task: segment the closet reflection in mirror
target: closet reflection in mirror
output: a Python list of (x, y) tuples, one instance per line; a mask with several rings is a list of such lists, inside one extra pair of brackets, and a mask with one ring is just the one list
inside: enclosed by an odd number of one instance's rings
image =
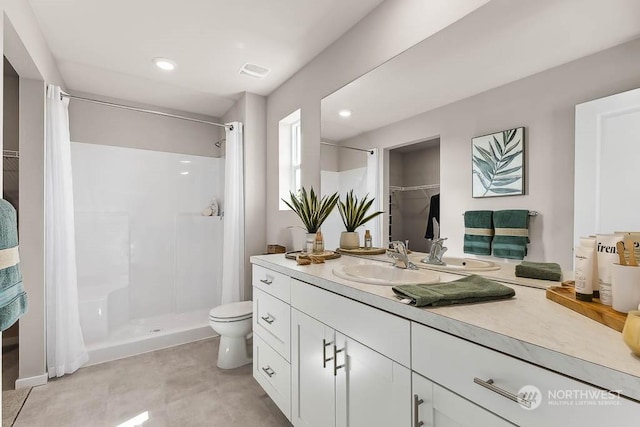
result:
[(415, 251), (426, 252), (430, 250), (432, 238), (439, 236), (439, 222), (440, 188), (439, 184), (440, 170), (440, 139), (436, 138), (389, 150), (389, 204), (388, 208), (389, 218), (389, 240), (409, 241), (409, 248)]

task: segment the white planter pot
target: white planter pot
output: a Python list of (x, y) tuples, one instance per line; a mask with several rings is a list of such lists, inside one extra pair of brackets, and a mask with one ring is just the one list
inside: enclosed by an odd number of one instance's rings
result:
[(345, 232), (347, 231), (341, 233), (340, 240), (340, 248), (345, 249), (358, 249), (360, 246), (360, 240), (358, 232)]

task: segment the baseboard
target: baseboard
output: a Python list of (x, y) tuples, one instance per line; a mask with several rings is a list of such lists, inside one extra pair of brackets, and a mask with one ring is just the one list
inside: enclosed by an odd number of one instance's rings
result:
[(16, 390), (26, 388), (44, 385), (46, 385), (48, 381), (48, 376), (46, 373), (41, 375), (30, 377), (24, 378), (20, 378), (16, 380), (15, 387)]

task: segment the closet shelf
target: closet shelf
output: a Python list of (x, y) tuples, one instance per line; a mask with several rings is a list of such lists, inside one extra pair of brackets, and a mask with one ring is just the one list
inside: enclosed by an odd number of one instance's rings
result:
[(423, 190), (438, 189), (440, 188), (440, 184), (427, 184), (429, 185), (407, 186), (406, 187), (400, 186), (389, 186), (389, 190), (392, 191), (416, 191)]

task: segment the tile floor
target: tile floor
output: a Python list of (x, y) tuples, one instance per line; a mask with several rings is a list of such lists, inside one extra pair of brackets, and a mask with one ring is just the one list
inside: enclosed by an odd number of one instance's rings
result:
[(175, 347), (81, 369), (73, 375), (50, 381), (47, 385), (34, 388), (28, 398), (14, 425), (22, 427), (89, 426), (114, 427), (144, 412), (148, 412), (149, 419), (143, 427), (170, 426), (204, 426), (208, 427), (247, 426), (279, 427), (291, 425), (253, 378), (251, 365), (228, 371), (218, 369), (215, 365), (219, 339), (214, 338)]

